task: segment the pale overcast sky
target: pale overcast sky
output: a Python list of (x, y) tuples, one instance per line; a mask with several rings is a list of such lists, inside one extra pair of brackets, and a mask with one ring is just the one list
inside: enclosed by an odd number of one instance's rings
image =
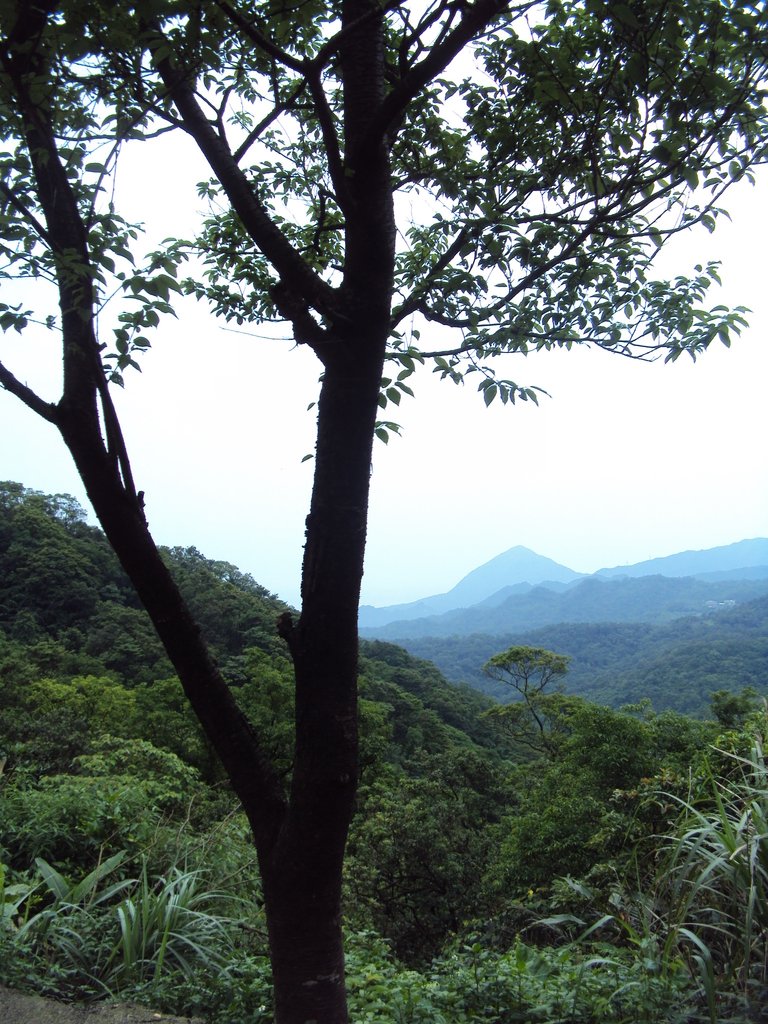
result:
[[(599, 352), (577, 351), (511, 359), (499, 374), (546, 388), (553, 396), (540, 404), (485, 408), (472, 383), (459, 388), (425, 373), (416, 382), (417, 397), (400, 406), (403, 435), (375, 448), (364, 602), (381, 606), (448, 590), (468, 571), (518, 543), (582, 572), (768, 534), (768, 472), (765, 459), (768, 308), (763, 249), (768, 232), (768, 174), (756, 189), (741, 185), (728, 202), (734, 224), (722, 223), (713, 237), (699, 231), (670, 258), (670, 274), (685, 273), (699, 260), (722, 258), (724, 286), (716, 301), (751, 306), (751, 327), (728, 351), (719, 345), (696, 363), (643, 365)], [(231, 561), (288, 601), (298, 601), (303, 531), (313, 464), (300, 460), (313, 449), (314, 415), (306, 407), (316, 397), (319, 366), (310, 353), (281, 342), (235, 334), (190, 301), (183, 304), (179, 321), (162, 323), (140, 374), (130, 374), (119, 402), (138, 487), (146, 492), (147, 514), (157, 542), (196, 546), (207, 556)], [(0, 476), (46, 492), (70, 492), (85, 503), (82, 486), (56, 433), (6, 393), (0, 391)], [(150, 220), (157, 237), (173, 232), (196, 205), (195, 178), (160, 180), (155, 159), (122, 170), (137, 198), (135, 217)], [(1, 336), (0, 352), (10, 368), (54, 399), (60, 356), (51, 340)]]

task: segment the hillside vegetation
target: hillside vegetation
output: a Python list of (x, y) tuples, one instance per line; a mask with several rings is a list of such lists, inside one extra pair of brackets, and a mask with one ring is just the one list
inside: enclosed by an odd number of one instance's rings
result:
[[(360, 1023), (469, 1024), (510, 1021), (655, 1023), (760, 1020), (768, 919), (768, 862), (763, 845), (766, 795), (762, 748), (766, 717), (752, 691), (717, 696), (700, 720), (645, 707), (622, 711), (547, 687), (506, 708), (469, 688), (450, 685), (434, 665), (382, 640), (361, 645), (362, 778), (349, 846), (345, 884), (348, 977), (354, 1019)], [(0, 492), (0, 982), (64, 999), (129, 998), (222, 1024), (270, 1021), (270, 982), (258, 866), (246, 824), (159, 645), (103, 537), (67, 495), (46, 496), (8, 482)], [(292, 679), (286, 651), (274, 623), (287, 606), (234, 566), (207, 558), (194, 548), (168, 548), (163, 554), (186, 593), (236, 697), (289, 783), (292, 767)], [(593, 635), (592, 665), (606, 679), (612, 664), (608, 651), (650, 645), (653, 627)], [(732, 624), (734, 650), (746, 628), (747, 607), (758, 630), (766, 609), (757, 602), (717, 619)], [(568, 634), (551, 632), (552, 648), (568, 655)], [(701, 620), (689, 624), (691, 643), (705, 643)], [(702, 646), (700, 694), (711, 683)]]
[(724, 689), (737, 691), (748, 685), (764, 692), (768, 678), (768, 597), (763, 596), (746, 602), (734, 608), (686, 617), (661, 625), (638, 622), (562, 623), (531, 632), (408, 639), (401, 641), (415, 656), (431, 660), (449, 680), (465, 683), (503, 700), (506, 694), (482, 672), (482, 665), (496, 651), (515, 644), (529, 644), (556, 650), (571, 656), (568, 678), (568, 690), (614, 708), (648, 698), (657, 711), (669, 710), (700, 716), (706, 713), (712, 691)]

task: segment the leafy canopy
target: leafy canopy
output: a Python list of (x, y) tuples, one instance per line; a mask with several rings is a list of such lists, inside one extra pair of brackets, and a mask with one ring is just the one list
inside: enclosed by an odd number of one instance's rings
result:
[[(227, 2), (147, 0), (131, 5), (48, 0), (31, 96), (49, 116), (87, 228), (97, 309), (120, 297), (104, 354), (116, 381), (149, 343), (148, 334), (172, 308), (179, 261), (194, 254), (203, 270), (185, 286), (234, 322), (290, 321), (295, 338), (319, 349), (324, 330), (343, 322), (346, 292), (355, 275), (345, 260), (352, 205), (349, 182), (380, 134), (387, 135), (399, 230), (391, 312), (391, 375), (384, 378), (380, 405), (399, 404), (416, 362), (430, 361), (438, 374), (457, 380), (476, 372), (486, 402), (536, 398), (536, 390), (497, 377), (491, 356), (586, 343), (634, 357), (697, 355), (718, 337), (726, 345), (744, 324), (743, 311), (704, 305), (718, 267), (711, 263), (668, 282), (654, 278), (653, 260), (664, 241), (698, 221), (713, 229), (725, 189), (765, 157), (766, 117), (764, 94), (768, 16), (763, 5), (722, 0), (631, 2), (478, 2), (465, 9), (441, 0), (423, 5), (394, 2), (384, 5), (387, 95), (362, 134), (354, 132), (367, 98), (344, 95), (340, 6), (315, 0), (295, 7), (283, 0), (249, 9)], [(215, 174), (198, 189), (210, 211), (198, 235), (133, 263), (139, 226), (127, 223), (113, 207), (110, 180), (122, 145), (182, 126), (194, 136)], [(50, 279), (69, 259), (74, 277), (85, 271), (49, 234), (34, 186), (29, 142), (9, 92), (18, 42), (18, 2), (4, 0), (0, 13), (6, 55), (0, 80), (2, 143), (0, 147), (0, 277)], [(33, 316), (24, 303), (0, 306), (0, 327), (23, 329)], [(35, 316), (55, 328), (59, 313)], [(421, 346), (424, 331), (438, 344)]]

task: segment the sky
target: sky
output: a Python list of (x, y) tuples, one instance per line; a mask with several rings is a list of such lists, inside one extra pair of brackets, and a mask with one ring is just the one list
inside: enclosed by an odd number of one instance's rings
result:
[[(756, 188), (741, 184), (725, 202), (733, 217), (710, 236), (700, 228), (665, 254), (666, 268), (674, 276), (709, 258), (722, 260), (723, 287), (714, 301), (751, 307), (750, 328), (727, 350), (719, 345), (695, 362), (643, 364), (588, 349), (511, 358), (497, 365), (498, 374), (550, 392), (540, 403), (485, 407), (473, 383), (457, 387), (427, 372), (417, 374), (414, 400), (405, 398), (398, 412), (403, 434), (375, 447), (363, 603), (386, 606), (446, 591), (474, 568), (514, 545), (523, 545), (581, 572), (768, 535), (768, 470), (765, 457), (768, 377), (768, 294), (763, 246), (768, 233), (768, 174), (761, 174)], [(311, 481), (315, 419), (308, 406), (317, 397), (319, 365), (311, 354), (285, 340), (232, 331), (191, 300), (183, 301), (177, 321), (164, 320), (142, 362), (143, 372), (130, 374), (117, 398), (138, 488), (145, 490), (148, 521), (158, 544), (195, 545), (207, 557), (230, 561), (287, 601), (298, 602), (303, 534)], [(81, 483), (55, 430), (0, 390), (0, 477), (47, 493), (68, 492), (88, 507)], [(129, 213), (147, 221), (150, 237), (160, 240), (199, 207), (193, 183), (204, 174), (177, 175), (193, 157), (178, 151), (129, 157), (118, 178)], [(53, 336), (0, 336), (0, 354), (9, 367), (48, 398), (56, 399), (60, 358)], [(422, 335), (422, 343), (436, 347), (440, 335)], [(3, 302), (14, 298), (3, 285)]]

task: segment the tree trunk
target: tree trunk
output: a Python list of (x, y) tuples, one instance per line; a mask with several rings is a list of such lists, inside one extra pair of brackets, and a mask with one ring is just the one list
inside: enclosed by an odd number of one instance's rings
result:
[(302, 615), (296, 627), (283, 629), (293, 657), (296, 680), (296, 753), (288, 811), (278, 842), (262, 864), (275, 986), (276, 1024), (301, 1024), (312, 1019), (320, 1024), (344, 1024), (347, 1020), (341, 923), (341, 882), (344, 851), (358, 780), (357, 693), (358, 651), (357, 617), (364, 556), (372, 445), (386, 336), (384, 329), (372, 338), (370, 330), (357, 345), (340, 339), (328, 358), (319, 402), (315, 481), (307, 525), (302, 587)]
[(321, 871), (316, 860), (317, 851), (311, 847), (293, 851), (293, 858), (273, 865), (274, 870), (262, 865), (262, 874), (273, 980), (275, 1024), (304, 1024), (310, 1020), (321, 1024), (345, 1024), (348, 1020), (341, 921), (340, 871)]
[(368, 360), (366, 372), (328, 369), (319, 404), (316, 484), (307, 526), (302, 615), (295, 628), (282, 627), (294, 659), (296, 679), (296, 755), (288, 809), (277, 781), (236, 704), (149, 533), (140, 503), (128, 492), (98, 438), (92, 415), (60, 405), (55, 420), (81, 474), (90, 500), (109, 541), (148, 612), (197, 715), (224, 764), (252, 828), (261, 865), (273, 974), (276, 1024), (344, 1024), (347, 1020), (341, 917), (341, 884), (344, 848), (353, 809), (358, 773), (357, 726), (357, 612), (363, 562), (373, 427), (381, 374), (382, 340), (378, 359)]

